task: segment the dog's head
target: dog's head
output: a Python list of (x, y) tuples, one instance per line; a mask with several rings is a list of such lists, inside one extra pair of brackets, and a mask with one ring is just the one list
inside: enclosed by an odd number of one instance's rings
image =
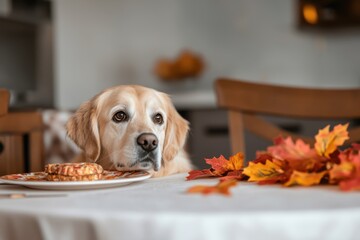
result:
[(72, 117), (68, 120), (67, 127), (68, 135), (85, 153), (88, 160), (98, 162), (108, 168), (115, 168), (118, 170), (135, 170), (139, 169), (148, 170), (153, 169), (157, 171), (168, 161), (172, 160), (184, 146), (188, 130), (188, 122), (181, 117), (175, 109), (171, 102), (170, 98), (165, 94), (151, 89), (139, 86), (119, 86), (113, 88), (107, 89), (90, 100), (82, 104)]

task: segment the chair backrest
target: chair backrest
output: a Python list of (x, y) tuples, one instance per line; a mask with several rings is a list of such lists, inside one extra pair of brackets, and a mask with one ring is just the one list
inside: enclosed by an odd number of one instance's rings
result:
[(8, 112), (8, 108), (10, 95), (8, 90), (0, 88), (0, 116), (2, 116), (4, 115)]
[[(227, 109), (229, 113), (229, 129), (232, 153), (235, 153), (240, 151), (245, 153), (244, 130), (247, 129), (251, 132), (267, 140), (272, 140), (279, 135), (297, 138), (301, 137), (308, 143), (313, 143), (314, 139), (291, 133), (280, 128), (274, 124), (258, 116), (265, 115), (296, 118), (311, 119), (360, 119), (360, 88), (356, 89), (318, 89), (280, 86), (247, 82), (239, 80), (223, 79), (218, 79), (215, 83), (215, 88), (217, 96), (217, 103), (219, 107)], [(350, 139), (355, 142), (360, 140), (360, 126), (349, 130)]]

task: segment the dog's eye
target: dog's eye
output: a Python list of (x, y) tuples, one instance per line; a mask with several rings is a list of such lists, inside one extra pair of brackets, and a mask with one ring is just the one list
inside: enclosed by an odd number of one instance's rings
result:
[(113, 116), (112, 120), (117, 123), (125, 121), (127, 121), (128, 117), (126, 113), (122, 111), (118, 111), (120, 112), (116, 112)]
[(161, 125), (163, 122), (163, 116), (159, 113), (157, 114), (153, 117), (153, 121), (156, 125), (157, 124)]

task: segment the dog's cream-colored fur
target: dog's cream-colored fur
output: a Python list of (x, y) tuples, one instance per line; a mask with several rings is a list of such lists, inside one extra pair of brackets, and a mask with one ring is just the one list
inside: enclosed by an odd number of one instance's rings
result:
[[(81, 105), (75, 113), (69, 120), (66, 125), (68, 136), (84, 151), (79, 161), (87, 161), (96, 162), (101, 165), (106, 169), (113, 170), (117, 169), (121, 171), (143, 169), (152, 172), (154, 177), (164, 176), (176, 173), (185, 172), (191, 170), (191, 165), (184, 148), (184, 146), (189, 128), (188, 122), (180, 116), (174, 107), (168, 95), (149, 88), (135, 85), (124, 85), (107, 89)], [(152, 154), (153, 165), (139, 162), (139, 158), (143, 153), (136, 140), (143, 133), (152, 133), (158, 138), (158, 145)], [(125, 112), (128, 118), (127, 121), (119, 122), (113, 121), (113, 115), (120, 111)], [(157, 124), (154, 120), (155, 114), (161, 114), (163, 118), (163, 124)], [(156, 165), (160, 167), (156, 173), (152, 168)]]

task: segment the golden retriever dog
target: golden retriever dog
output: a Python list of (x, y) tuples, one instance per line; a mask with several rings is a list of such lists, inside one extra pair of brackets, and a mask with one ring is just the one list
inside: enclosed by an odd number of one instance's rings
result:
[(66, 125), (68, 135), (83, 151), (83, 161), (97, 162), (106, 169), (123, 171), (138, 170), (146, 170), (153, 173), (155, 177), (164, 176), (176, 173), (187, 172), (192, 168), (184, 148), (189, 126), (188, 122), (180, 116), (174, 107), (168, 95), (149, 88), (135, 85), (124, 85), (107, 89), (81, 105), (75, 113), (69, 120)]

